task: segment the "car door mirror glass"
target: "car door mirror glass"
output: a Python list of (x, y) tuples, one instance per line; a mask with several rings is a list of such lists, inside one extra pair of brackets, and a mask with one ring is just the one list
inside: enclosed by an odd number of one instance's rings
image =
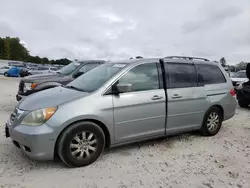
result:
[(117, 91), (120, 93), (130, 92), (132, 87), (132, 84), (128, 83), (118, 83), (116, 86)]

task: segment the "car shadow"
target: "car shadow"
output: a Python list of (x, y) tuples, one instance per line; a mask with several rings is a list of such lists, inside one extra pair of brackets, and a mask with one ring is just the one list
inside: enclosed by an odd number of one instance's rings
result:
[[(131, 155), (130, 152), (138, 150), (145, 149), (149, 147), (156, 147), (161, 146), (165, 148), (166, 149), (171, 149), (176, 142), (190, 142), (195, 139), (204, 138), (197, 131), (195, 132), (185, 133), (172, 136), (165, 137), (148, 140), (131, 144), (125, 145), (120, 146), (112, 148), (106, 148), (104, 152), (102, 157), (97, 161), (102, 161), (100, 160), (107, 158), (111, 155), (116, 155), (127, 156)], [(11, 155), (9, 155), (9, 160), (7, 161), (14, 161), (15, 164), (19, 164), (14, 166), (18, 169), (25, 167), (25, 171), (30, 171), (40, 169), (38, 170), (53, 169), (69, 169), (71, 168), (62, 163), (58, 156), (56, 156), (54, 161), (36, 161), (31, 159), (24, 154), (17, 148), (13, 145), (11, 149)]]

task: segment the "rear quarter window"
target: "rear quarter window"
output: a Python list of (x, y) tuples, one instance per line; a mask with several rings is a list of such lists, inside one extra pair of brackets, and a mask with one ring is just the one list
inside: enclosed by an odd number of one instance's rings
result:
[(198, 80), (198, 84), (201, 85), (218, 84), (222, 83), (226, 83), (226, 80), (224, 75), (218, 66), (210, 65), (206, 65), (198, 64), (194, 66), (197, 68)]

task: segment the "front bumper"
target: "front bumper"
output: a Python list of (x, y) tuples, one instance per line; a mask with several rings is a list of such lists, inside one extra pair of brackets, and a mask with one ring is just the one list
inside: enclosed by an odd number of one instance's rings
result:
[(16, 146), (22, 150), (26, 155), (32, 159), (39, 160), (53, 160), (54, 158), (54, 151), (56, 140), (55, 132), (51, 127), (46, 124), (39, 126), (34, 127), (30, 126), (20, 125), (12, 126), (8, 121), (6, 124), (5, 131), (6, 137), (10, 137), (13, 141)]

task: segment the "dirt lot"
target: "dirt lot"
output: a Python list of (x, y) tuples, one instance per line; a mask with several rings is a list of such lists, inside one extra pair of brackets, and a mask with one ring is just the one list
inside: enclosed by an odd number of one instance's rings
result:
[(166, 188), (170, 187), (177, 188), (181, 187), (208, 188), (214, 187), (219, 188), (235, 187), (250, 188), (250, 110), (238, 108), (234, 118), (225, 122), (219, 134), (214, 137), (202, 137), (196, 133), (181, 135), (169, 138), (141, 143), (109, 150), (95, 163), (85, 168), (71, 169), (65, 167), (59, 162), (39, 162), (33, 161), (24, 156), (12, 143), (11, 140), (4, 137), (4, 123), (8, 118), (16, 103), (15, 98), (18, 83), (18, 79), (14, 78), (5, 78), (0, 75), (0, 187), (36, 188), (45, 187), (65, 188), (74, 187), (85, 188), (108, 187), (117, 187), (121, 188), (136, 187)]

